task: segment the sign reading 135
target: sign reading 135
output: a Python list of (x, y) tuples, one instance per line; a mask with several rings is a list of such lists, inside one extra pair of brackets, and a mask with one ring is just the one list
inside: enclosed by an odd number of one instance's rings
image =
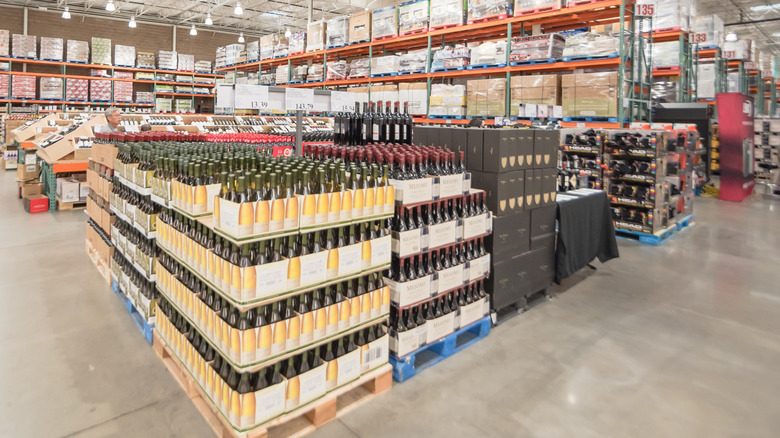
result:
[(637, 16), (644, 17), (652, 17), (655, 12), (655, 4), (653, 1), (649, 1), (645, 0), (635, 5), (635, 12)]

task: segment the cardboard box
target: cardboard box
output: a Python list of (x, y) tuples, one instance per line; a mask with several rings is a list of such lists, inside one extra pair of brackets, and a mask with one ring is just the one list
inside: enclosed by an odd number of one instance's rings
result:
[(310, 23), (307, 28), (307, 32), (306, 51), (309, 52), (325, 49), (326, 27), (326, 22), (320, 21), (321, 22)]
[(542, 194), (542, 205), (547, 206), (555, 206), (556, 204), (558, 181), (558, 172), (557, 168), (553, 168), (549, 169), (543, 169)]
[(555, 240), (556, 234), (554, 232), (536, 236), (530, 238), (530, 250), (532, 251), (542, 249), (547, 249), (555, 247)]
[(43, 193), (43, 183), (39, 182), (32, 183), (25, 183), (20, 186), (21, 192), (21, 196), (24, 198), (29, 197), (35, 195), (39, 195)]
[[(426, 115), (428, 111), (427, 86), (426, 82), (420, 82), (416, 83), (398, 83), (398, 90), (399, 100), (402, 106), (406, 103), (408, 103), (408, 110), (410, 115)], [(414, 128), (416, 131), (417, 127)]]
[(534, 170), (529, 169), (524, 171), (525, 178), (524, 185), (524, 190), (525, 198), (524, 207), (527, 209), (531, 209), (536, 207), (534, 200)]
[(524, 181), (524, 174), (522, 170), (502, 173), (482, 172), (482, 179), (480, 188), (486, 191), (486, 205), (490, 211), (499, 216), (512, 214), (517, 211), (521, 210), (522, 206), (518, 204), (518, 190), (522, 190), (519, 184), (524, 184), (524, 182), (518, 184), (518, 181)]
[(560, 141), (560, 131), (556, 130), (535, 130), (534, 145), (534, 153), (533, 168), (556, 168), (558, 160), (558, 152)]
[(45, 212), (49, 211), (49, 198), (45, 196), (40, 194), (32, 195), (24, 198), (24, 209), (29, 213), (38, 213)]
[(92, 150), (92, 160), (96, 162), (105, 166), (113, 169), (114, 165), (114, 160), (117, 156), (118, 150), (113, 144), (93, 143)]
[(372, 12), (370, 11), (363, 11), (351, 15), (349, 21), (349, 39), (350, 43), (365, 42), (371, 40)]
[(563, 75), (561, 79), (561, 91), (563, 111), (563, 115), (569, 117), (617, 117), (617, 72), (599, 72), (597, 73), (577, 73), (569, 75)]
[(468, 166), (467, 169), (470, 170), (482, 171), (483, 159), (483, 146), (485, 129), (479, 128), (469, 128), (467, 132), (467, 151), (466, 158)]
[(517, 160), (517, 153), (519, 145), (516, 134), (517, 130), (509, 129), (489, 129), (484, 131), (483, 137), (484, 141), (482, 165), (482, 170), (489, 172), (505, 172), (520, 169)]
[(26, 181), (37, 180), (39, 176), (39, 167), (37, 163), (33, 164), (29, 164), (21, 165), (17, 167), (17, 181)]
[(532, 238), (551, 233), (555, 231), (555, 226), (557, 209), (557, 205), (550, 205), (552, 206), (541, 207), (530, 211), (530, 237)]
[(501, 260), (507, 259), (526, 252), (530, 249), (531, 219), (532, 211), (524, 210), (520, 210), (513, 214), (493, 217), (493, 233), (485, 238), (486, 251), (491, 254), (494, 259)]
[(75, 202), (79, 201), (80, 195), (80, 182), (71, 178), (56, 178), (56, 197), (62, 202)]
[(520, 263), (524, 255), (520, 255), (499, 261), (495, 257), (492, 267), (491, 276), (486, 280), (485, 285), (486, 292), (490, 294), (491, 298), (491, 308), (494, 310), (499, 310), (516, 303), (522, 307), (525, 305), (525, 297), (530, 289), (532, 271)]

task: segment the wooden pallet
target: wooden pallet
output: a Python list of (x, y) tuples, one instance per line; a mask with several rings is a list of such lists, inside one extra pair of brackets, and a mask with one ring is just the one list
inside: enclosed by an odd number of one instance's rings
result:
[(86, 201), (68, 202), (63, 202), (58, 197), (57, 202), (57, 211), (66, 211), (71, 210), (82, 209), (86, 208)]
[(254, 438), (299, 437), (305, 436), (325, 424), (348, 413), (382, 393), (388, 391), (392, 386), (392, 368), (390, 364), (386, 364), (362, 376), (357, 380), (330, 392), (312, 404), (276, 418), (247, 432), (237, 432), (210, 402), (205, 394), (156, 330), (152, 333), (154, 340), (152, 346), (154, 350), (212, 429), (218, 438)]

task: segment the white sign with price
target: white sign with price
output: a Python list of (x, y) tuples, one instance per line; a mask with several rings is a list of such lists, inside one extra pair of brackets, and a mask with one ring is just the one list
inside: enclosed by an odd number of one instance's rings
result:
[(254, 109), (265, 110), (272, 109), (269, 100), (268, 91), (268, 87), (258, 85), (242, 84), (236, 84), (235, 89), (235, 109)]
[(332, 112), (354, 112), (355, 110), (354, 106), (355, 102), (355, 93), (344, 92), (336, 91), (331, 91), (331, 108), (330, 108)]
[(635, 12), (637, 16), (644, 17), (652, 17), (655, 13), (655, 2), (650, 0), (643, 0), (635, 5)]
[(314, 89), (288, 88), (285, 91), (285, 106), (287, 111), (296, 111), (294, 110), (310, 111), (314, 110)]

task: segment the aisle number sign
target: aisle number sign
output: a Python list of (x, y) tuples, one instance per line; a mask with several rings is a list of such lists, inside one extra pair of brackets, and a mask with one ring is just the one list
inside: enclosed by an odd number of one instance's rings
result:
[(655, 1), (642, 0), (641, 3), (637, 3), (635, 6), (635, 12), (637, 16), (644, 17), (652, 17), (655, 13)]
[(691, 36), (691, 40), (690, 42), (694, 44), (699, 44), (704, 43), (708, 41), (708, 34), (706, 33), (693, 33)]

